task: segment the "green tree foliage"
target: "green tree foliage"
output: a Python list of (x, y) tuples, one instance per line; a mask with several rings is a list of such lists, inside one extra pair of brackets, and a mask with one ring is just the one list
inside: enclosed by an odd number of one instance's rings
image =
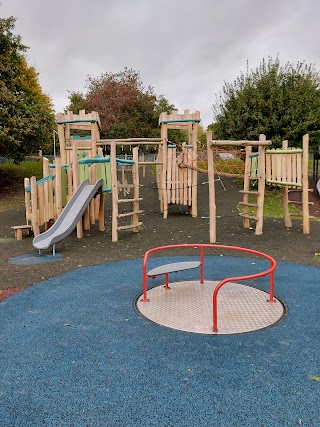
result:
[(38, 79), (38, 75), (34, 67), (29, 67), (24, 56), (27, 48), (22, 44), (21, 37), (13, 34), (15, 19), (11, 17), (6, 19), (0, 19), (0, 156), (11, 158), (18, 163), (26, 155), (36, 153), (40, 149), (46, 149), (50, 144), (54, 127), (54, 119), (53, 110), (50, 98), (43, 94)]
[(313, 66), (303, 63), (299, 63), (295, 66), (289, 63), (282, 67), (278, 58), (274, 60), (270, 57), (267, 61), (263, 60), (257, 69), (240, 75), (233, 83), (225, 83), (222, 94), (216, 98), (213, 108), (215, 122), (209, 126), (217, 139), (256, 139), (262, 133), (272, 140), (274, 146), (280, 146), (283, 140), (288, 140), (291, 145), (301, 144), (302, 134), (309, 133), (312, 146), (319, 145), (320, 121), (320, 76)]
[(175, 109), (174, 105), (169, 103), (163, 96), (157, 96), (152, 87), (145, 88), (142, 82), (139, 72), (126, 68), (124, 70), (116, 73), (107, 72), (96, 78), (88, 77), (86, 84), (86, 94), (78, 92), (71, 92), (69, 98), (70, 105), (66, 108), (76, 113), (81, 109), (88, 111), (98, 111), (101, 122), (101, 136), (105, 138), (125, 138), (148, 137), (160, 137), (160, 131), (158, 125), (159, 114), (164, 111), (170, 113)]

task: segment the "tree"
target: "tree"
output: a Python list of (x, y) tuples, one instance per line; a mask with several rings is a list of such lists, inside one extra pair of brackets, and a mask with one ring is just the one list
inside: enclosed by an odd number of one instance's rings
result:
[(158, 137), (160, 133), (158, 125), (159, 114), (163, 111), (171, 112), (175, 109), (174, 105), (169, 103), (162, 95), (157, 96), (151, 86), (146, 89), (143, 84), (139, 72), (132, 69), (124, 68), (124, 70), (116, 73), (107, 72), (96, 78), (88, 77), (86, 84), (87, 94), (79, 92), (71, 92), (69, 98), (69, 104), (68, 109), (76, 113), (81, 109), (98, 112), (101, 120), (101, 136), (107, 138), (125, 138), (148, 137)]
[(291, 145), (301, 145), (302, 134), (309, 133), (312, 146), (319, 145), (320, 123), (320, 74), (315, 70), (314, 66), (299, 62), (296, 66), (289, 63), (281, 67), (278, 57), (274, 60), (270, 57), (267, 61), (263, 60), (257, 69), (240, 75), (233, 83), (225, 83), (222, 93), (216, 100), (213, 106), (213, 110), (215, 122), (210, 127), (218, 139), (257, 139), (262, 132), (273, 142), (273, 146), (280, 146), (283, 140), (288, 140)]
[(0, 19), (0, 156), (7, 157), (17, 162), (23, 159), (25, 155), (37, 153), (39, 149), (44, 149), (49, 145), (54, 127), (54, 119), (53, 110), (50, 98), (43, 93), (38, 80), (38, 75), (36, 71), (33, 67), (29, 67), (24, 56), (27, 49), (22, 43), (20, 36), (15, 36), (13, 32), (15, 24), (15, 19), (11, 17), (6, 19)]

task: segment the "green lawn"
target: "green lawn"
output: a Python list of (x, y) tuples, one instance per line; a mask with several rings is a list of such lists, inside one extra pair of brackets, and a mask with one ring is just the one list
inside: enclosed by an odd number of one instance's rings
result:
[[(264, 217), (283, 218), (283, 194), (282, 190), (276, 189), (271, 190), (265, 190), (264, 211)], [(289, 209), (290, 213), (298, 213), (301, 211), (293, 205), (289, 204)]]
[(0, 181), (1, 185), (0, 190), (0, 211), (5, 211), (16, 207), (23, 206), (24, 202), (24, 178), (34, 176), (38, 179), (42, 178), (42, 162), (30, 161), (22, 162), (18, 165), (13, 163), (0, 164)]

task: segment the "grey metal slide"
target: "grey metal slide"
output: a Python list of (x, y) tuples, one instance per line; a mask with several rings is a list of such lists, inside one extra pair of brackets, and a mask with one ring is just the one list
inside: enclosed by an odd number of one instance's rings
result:
[(103, 184), (103, 180), (101, 179), (93, 185), (90, 185), (88, 180), (83, 181), (76, 191), (63, 210), (61, 214), (51, 228), (33, 239), (33, 246), (38, 249), (45, 249), (53, 245), (53, 254), (54, 252), (54, 245), (69, 236), (74, 229), (81, 218), (92, 199)]

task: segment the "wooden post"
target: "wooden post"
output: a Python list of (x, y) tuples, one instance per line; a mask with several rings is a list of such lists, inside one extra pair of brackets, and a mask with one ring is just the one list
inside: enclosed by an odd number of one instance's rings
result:
[(171, 203), (172, 201), (171, 195), (172, 181), (172, 148), (169, 148), (168, 151), (168, 159), (167, 168), (168, 166), (167, 175), (167, 199), (168, 203)]
[(65, 138), (64, 126), (63, 124), (59, 124), (58, 127), (58, 136), (59, 140), (60, 154), (61, 160), (63, 164), (66, 163), (66, 156), (65, 143), (66, 145)]
[(48, 197), (49, 215), (49, 220), (53, 219), (55, 218), (54, 199), (54, 184), (52, 179), (50, 179), (48, 183)]
[(303, 146), (302, 169), (302, 202), (303, 224), (303, 234), (309, 234), (310, 232), (309, 206), (309, 199), (308, 195), (309, 191), (308, 168), (309, 146), (309, 135), (305, 134), (303, 137)]
[[(134, 188), (133, 195), (134, 199), (133, 206), (133, 211), (134, 213), (132, 217), (132, 224), (138, 224), (139, 222), (139, 189), (139, 163), (138, 165), (139, 160), (138, 155), (139, 157), (139, 149), (140, 148), (136, 147), (132, 149), (133, 153), (133, 161), (135, 162), (133, 166), (133, 172), (132, 170)], [(137, 233), (138, 231), (139, 233), (139, 228), (138, 226), (133, 228), (133, 232)]]
[(49, 175), (49, 162), (48, 158), (43, 157), (43, 177), (45, 177)]
[[(284, 185), (283, 188), (283, 210), (285, 226), (288, 228), (292, 228), (292, 223), (289, 208), (289, 190), (288, 186)], [(283, 164), (285, 167), (285, 172), (287, 180), (291, 181), (291, 174), (288, 174), (288, 172), (287, 155), (285, 154), (277, 156), (285, 156), (285, 158)], [(282, 148), (284, 150), (288, 149), (288, 141), (286, 140), (287, 141), (283, 141)], [(290, 160), (290, 155), (288, 156)]]
[[(32, 217), (31, 216), (31, 192), (26, 192), (25, 190), (25, 200), (26, 218), (26, 224), (28, 224)], [(30, 179), (28, 178), (24, 178), (24, 188), (27, 188), (30, 184)]]
[(31, 219), (33, 232), (35, 236), (39, 235), (40, 231), (38, 221), (38, 201), (37, 194), (36, 177), (34, 176), (30, 178), (31, 192)]
[(167, 158), (168, 154), (167, 143), (167, 125), (162, 123), (161, 128), (161, 137), (163, 142), (162, 145), (162, 167), (160, 183), (161, 189), (160, 188), (161, 193), (162, 207), (163, 213), (163, 217), (165, 220), (168, 216), (168, 208), (167, 193), (166, 189), (167, 173)]
[[(188, 168), (184, 167), (182, 170), (183, 184), (183, 202), (181, 202), (185, 205), (188, 205)], [(184, 144), (182, 150), (183, 160), (186, 165), (187, 161), (187, 149)]]
[[(252, 150), (252, 146), (246, 146), (245, 151), (246, 149), (245, 166), (244, 177), (243, 192), (244, 190), (243, 197), (243, 213), (244, 215), (249, 215), (249, 196), (250, 186), (251, 164), (251, 160), (250, 155)], [(247, 229), (250, 227), (250, 219), (245, 216), (243, 218), (243, 227)]]
[[(80, 182), (79, 175), (78, 154), (77, 145), (76, 141), (73, 141), (72, 150), (72, 173), (73, 195), (79, 186), (79, 180)], [(83, 238), (83, 218), (82, 218), (78, 221), (77, 226), (77, 238)]]
[(41, 184), (39, 184), (37, 189), (38, 197), (38, 225), (41, 226), (43, 225), (45, 221), (44, 218), (44, 186), (42, 182)]
[(71, 166), (72, 165), (68, 166), (66, 170), (67, 178), (67, 201), (69, 201), (73, 194), (73, 190), (72, 175), (72, 171)]
[(50, 182), (46, 181), (43, 183), (44, 193), (44, 218), (45, 230), (47, 230), (48, 229), (50, 225), (49, 224), (50, 217), (49, 212), (50, 207), (49, 202), (49, 183)]
[[(258, 192), (257, 203), (256, 224), (255, 235), (261, 235), (263, 231), (263, 210), (264, 204), (265, 182), (265, 148), (264, 144), (259, 146), (258, 167)], [(262, 134), (259, 137), (259, 141), (266, 141), (266, 136)]]
[[(191, 209), (192, 217), (198, 217), (197, 201), (198, 179), (198, 173), (194, 168), (192, 171), (192, 207)], [(193, 146), (193, 153), (192, 151), (193, 159), (193, 166), (196, 167), (197, 165), (197, 149), (198, 127), (198, 122), (194, 122), (192, 128), (193, 126), (192, 134), (191, 143)], [(195, 118), (200, 119), (200, 112), (196, 112), (195, 114)]]
[(176, 147), (171, 149), (172, 151), (172, 184), (171, 197), (171, 201), (172, 203), (176, 203), (176, 170), (177, 166), (176, 151)]
[(56, 170), (55, 179), (55, 189), (56, 209), (56, 217), (59, 217), (62, 211), (62, 189), (61, 184), (62, 186), (61, 166), (61, 159), (60, 157), (56, 157), (55, 162), (55, 172)]
[(101, 192), (99, 196), (99, 229), (101, 232), (105, 231), (104, 211), (105, 203), (105, 197), (103, 193)]
[[(161, 185), (162, 167), (162, 161), (163, 155), (162, 144), (160, 144), (158, 148), (158, 152), (156, 158), (156, 179), (158, 191), (158, 197), (160, 204), (160, 212), (163, 213), (163, 206), (161, 189)], [(161, 166), (160, 164), (161, 162)]]
[(206, 132), (207, 142), (207, 147), (208, 169), (209, 195), (209, 230), (210, 228), (209, 235), (210, 243), (216, 243), (216, 212), (215, 191), (214, 170), (213, 157), (213, 153), (211, 144), (212, 138), (212, 131)]
[[(142, 169), (142, 173), (143, 179), (146, 175), (146, 167), (147, 166), (143, 165)], [(142, 162), (145, 162), (145, 155), (143, 152), (142, 157)]]
[(117, 176), (116, 153), (116, 141), (111, 141), (111, 151), (110, 156), (111, 168), (112, 190), (112, 242), (118, 242), (118, 197)]
[[(192, 187), (193, 183), (192, 178), (192, 173), (193, 173), (192, 169), (188, 168), (187, 171), (188, 190), (188, 206), (191, 211), (191, 212), (189, 212), (192, 216), (192, 208), (191, 210), (192, 204)], [(193, 159), (192, 158), (193, 150), (189, 148), (186, 150), (187, 158), (187, 163), (189, 166), (191, 162), (192, 164)]]

